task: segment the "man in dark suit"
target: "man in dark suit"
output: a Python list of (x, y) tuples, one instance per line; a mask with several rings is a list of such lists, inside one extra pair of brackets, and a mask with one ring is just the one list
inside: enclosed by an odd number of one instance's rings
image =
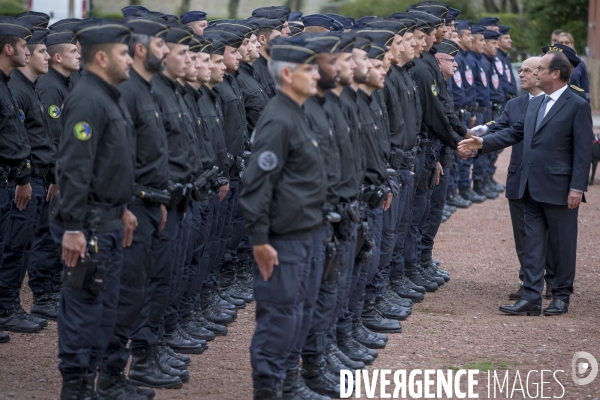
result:
[(555, 250), (552, 255), (556, 273), (552, 290), (554, 299), (544, 311), (544, 315), (560, 315), (567, 312), (575, 275), (578, 206), (584, 199), (591, 160), (592, 120), (590, 106), (586, 101), (572, 93), (568, 86), (571, 68), (569, 61), (563, 53), (551, 51), (542, 58), (534, 72), (538, 87), (545, 93), (528, 102), (526, 113), (512, 126), (481, 138), (476, 137), (461, 141), (459, 151), (479, 150), (485, 154), (523, 141), (523, 153), (518, 198), (523, 198), (525, 209), (526, 245), (523, 260), (523, 294), (515, 304), (499, 307), (502, 312), (517, 315), (539, 315), (541, 311), (541, 296), (544, 284), (544, 261), (546, 237), (549, 245)]

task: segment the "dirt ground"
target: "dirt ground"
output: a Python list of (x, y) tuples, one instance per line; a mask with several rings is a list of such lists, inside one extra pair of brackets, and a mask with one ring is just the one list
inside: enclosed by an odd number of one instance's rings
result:
[[(600, 360), (600, 291), (600, 241), (600, 176), (586, 194), (587, 202), (580, 209), (576, 283), (568, 314), (560, 317), (512, 317), (501, 314), (497, 307), (508, 303), (508, 294), (517, 288), (518, 261), (515, 252), (507, 201), (504, 196), (457, 212), (441, 228), (435, 243), (435, 257), (443, 261), (442, 266), (450, 272), (452, 280), (435, 293), (427, 294), (425, 301), (415, 306), (411, 317), (403, 323), (404, 333), (391, 335), (387, 346), (369, 369), (437, 369), (479, 369), (479, 398), (541, 398), (535, 389), (540, 387), (540, 370), (551, 370), (545, 376), (544, 396), (568, 399), (597, 399), (600, 395), (600, 377), (587, 386), (575, 386), (571, 377), (571, 361), (575, 352), (586, 351)], [(182, 390), (159, 390), (155, 399), (252, 399), (252, 390), (248, 349), (254, 327), (253, 304), (241, 311), (237, 321), (230, 326), (230, 334), (211, 342), (207, 351), (200, 356), (193, 356), (189, 370), (191, 378)], [(0, 345), (0, 399), (57, 399), (60, 389), (60, 376), (58, 372), (56, 323), (50, 322), (48, 328), (35, 335), (12, 334), (10, 343)], [(534, 370), (529, 379), (529, 395), (525, 397), (517, 390), (512, 397), (498, 391), (494, 397), (492, 384), (488, 397), (488, 371), (492, 369), (503, 379), (508, 370), (509, 385), (512, 389), (518, 371), (525, 387), (528, 371)], [(505, 150), (500, 156), (496, 179), (504, 183), (510, 152)], [(31, 301), (31, 293), (24, 288), (23, 298), (27, 310)], [(565, 393), (552, 376), (552, 372), (564, 387)]]

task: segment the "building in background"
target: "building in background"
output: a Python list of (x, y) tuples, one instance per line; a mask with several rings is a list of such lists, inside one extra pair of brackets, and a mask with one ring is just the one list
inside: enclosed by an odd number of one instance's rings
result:
[(587, 55), (586, 66), (588, 71), (590, 86), (590, 94), (592, 109), (596, 110), (600, 109), (600, 2), (597, 0), (589, 0), (588, 34), (586, 51)]

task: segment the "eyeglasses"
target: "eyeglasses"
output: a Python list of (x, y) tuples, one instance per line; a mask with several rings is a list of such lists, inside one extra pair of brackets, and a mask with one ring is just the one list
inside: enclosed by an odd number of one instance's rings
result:
[(436, 59), (441, 60), (452, 62), (456, 61), (455, 60), (455, 58), (440, 58), (442, 57)]
[(539, 73), (540, 72), (543, 70), (548, 70), (549, 72), (554, 70), (556, 69), (550, 68), (544, 68), (540, 66), (537, 66), (536, 69)]
[(522, 73), (526, 74), (530, 74), (534, 71), (530, 69), (519, 69), (516, 71), (520, 74)]

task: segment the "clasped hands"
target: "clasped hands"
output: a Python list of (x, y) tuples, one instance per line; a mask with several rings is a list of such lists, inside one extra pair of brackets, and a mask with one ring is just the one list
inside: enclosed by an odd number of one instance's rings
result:
[(458, 143), (458, 148), (457, 146), (456, 152), (462, 159), (466, 159), (472, 157), (476, 154), (477, 150), (481, 149), (483, 145), (483, 139), (475, 135), (470, 129), (465, 136), (465, 139)]

